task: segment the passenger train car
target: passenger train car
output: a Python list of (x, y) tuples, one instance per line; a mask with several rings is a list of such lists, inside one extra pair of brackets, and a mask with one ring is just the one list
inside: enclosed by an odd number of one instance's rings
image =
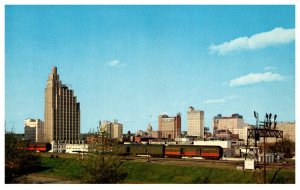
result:
[(27, 143), (24, 149), (27, 150), (32, 151), (47, 152), (50, 150), (51, 150), (51, 144), (49, 143)]
[(220, 159), (223, 155), (223, 148), (219, 146), (210, 146), (190, 145), (170, 145), (165, 147), (165, 156), (168, 157), (201, 157), (207, 159)]
[(121, 146), (121, 151), (120, 151), (122, 155), (131, 155), (135, 156), (140, 155), (150, 155), (153, 157), (179, 157), (177, 158), (186, 157), (201, 157), (207, 159), (220, 159), (223, 155), (223, 148), (219, 146), (212, 146), (190, 145), (153, 145), (133, 144), (125, 144)]

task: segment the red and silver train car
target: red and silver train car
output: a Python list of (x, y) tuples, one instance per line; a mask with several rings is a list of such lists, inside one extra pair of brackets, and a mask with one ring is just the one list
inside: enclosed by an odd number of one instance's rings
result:
[(223, 154), (223, 148), (219, 146), (210, 146), (192, 145), (169, 145), (165, 147), (165, 156), (168, 157), (202, 157), (206, 159), (218, 159), (222, 158)]
[(31, 151), (47, 152), (50, 150), (51, 150), (51, 144), (49, 143), (29, 143), (27, 144), (25, 149)]

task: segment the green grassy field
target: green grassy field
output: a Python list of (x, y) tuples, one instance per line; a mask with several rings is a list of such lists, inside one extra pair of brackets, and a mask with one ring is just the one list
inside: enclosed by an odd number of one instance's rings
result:
[[(262, 171), (244, 171), (227, 168), (218, 167), (212, 168), (213, 167), (188, 166), (164, 165), (158, 163), (125, 161), (123, 166), (127, 169), (128, 175), (123, 183), (136, 184), (146, 183), (157, 184), (229, 184), (251, 184), (262, 183)], [(42, 162), (45, 170), (38, 172), (44, 175), (60, 177), (64, 179), (73, 180), (81, 180), (83, 173), (83, 169), (81, 165), (81, 160), (77, 158), (56, 158), (42, 157)], [(295, 171), (281, 170), (275, 178), (274, 183), (282, 183), (295, 184)], [(267, 174), (267, 180), (270, 184), (274, 175), (275, 171), (270, 170)]]
[[(233, 167), (232, 169), (215, 167), (215, 168), (202, 167), (192, 166), (185, 166), (165, 165), (149, 163), (140, 163), (127, 162), (125, 165), (129, 172), (129, 174), (124, 183), (155, 183), (162, 184), (160, 183), (177, 184), (251, 184), (262, 183), (262, 171), (245, 171), (237, 170)], [(295, 183), (295, 173), (296, 172), (292, 171), (283, 170), (279, 172), (274, 181), (274, 183)], [(267, 176), (267, 181), (271, 182), (275, 171), (268, 171)]]
[(67, 179), (72, 179), (76, 180), (80, 179), (83, 171), (83, 169), (81, 165), (81, 160), (77, 158), (56, 158), (42, 157), (42, 164), (44, 168), (46, 169), (38, 173), (45, 174), (46, 174), (50, 176), (54, 176), (61, 177)]

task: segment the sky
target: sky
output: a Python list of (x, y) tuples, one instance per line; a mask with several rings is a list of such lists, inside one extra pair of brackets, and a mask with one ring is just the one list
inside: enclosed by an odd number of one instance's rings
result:
[(62, 82), (74, 90), (81, 107), (81, 133), (97, 128), (99, 121), (116, 119), (124, 125), (124, 134), (128, 131), (135, 132), (139, 129), (146, 130), (148, 123), (152, 125), (154, 130), (158, 130), (158, 115), (165, 113), (174, 117), (179, 111), (182, 115), (182, 131), (187, 131), (186, 116), (189, 105), (204, 111), (205, 126), (211, 128), (213, 117), (218, 114), (229, 116), (235, 113), (242, 114), (246, 123), (255, 124), (254, 111), (258, 112), (262, 121), (265, 113), (277, 114), (277, 121), (295, 121), (295, 6), (265, 6), (261, 5), (253, 6), (211, 6), (205, 5), (181, 6), (120, 6), (37, 6), (5, 5), (5, 120), (7, 128), (13, 128), (18, 133), (24, 133), (24, 119), (29, 118), (38, 118), (44, 120), (44, 101), (46, 82), (52, 67), (56, 66)]

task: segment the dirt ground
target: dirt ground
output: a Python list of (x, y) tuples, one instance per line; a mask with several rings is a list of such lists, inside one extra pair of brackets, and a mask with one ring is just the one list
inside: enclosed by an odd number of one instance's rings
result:
[(79, 184), (80, 182), (81, 181), (70, 180), (66, 180), (62, 178), (51, 176), (49, 176), (41, 174), (34, 173), (26, 176), (26, 177), (23, 181), (24, 184)]

